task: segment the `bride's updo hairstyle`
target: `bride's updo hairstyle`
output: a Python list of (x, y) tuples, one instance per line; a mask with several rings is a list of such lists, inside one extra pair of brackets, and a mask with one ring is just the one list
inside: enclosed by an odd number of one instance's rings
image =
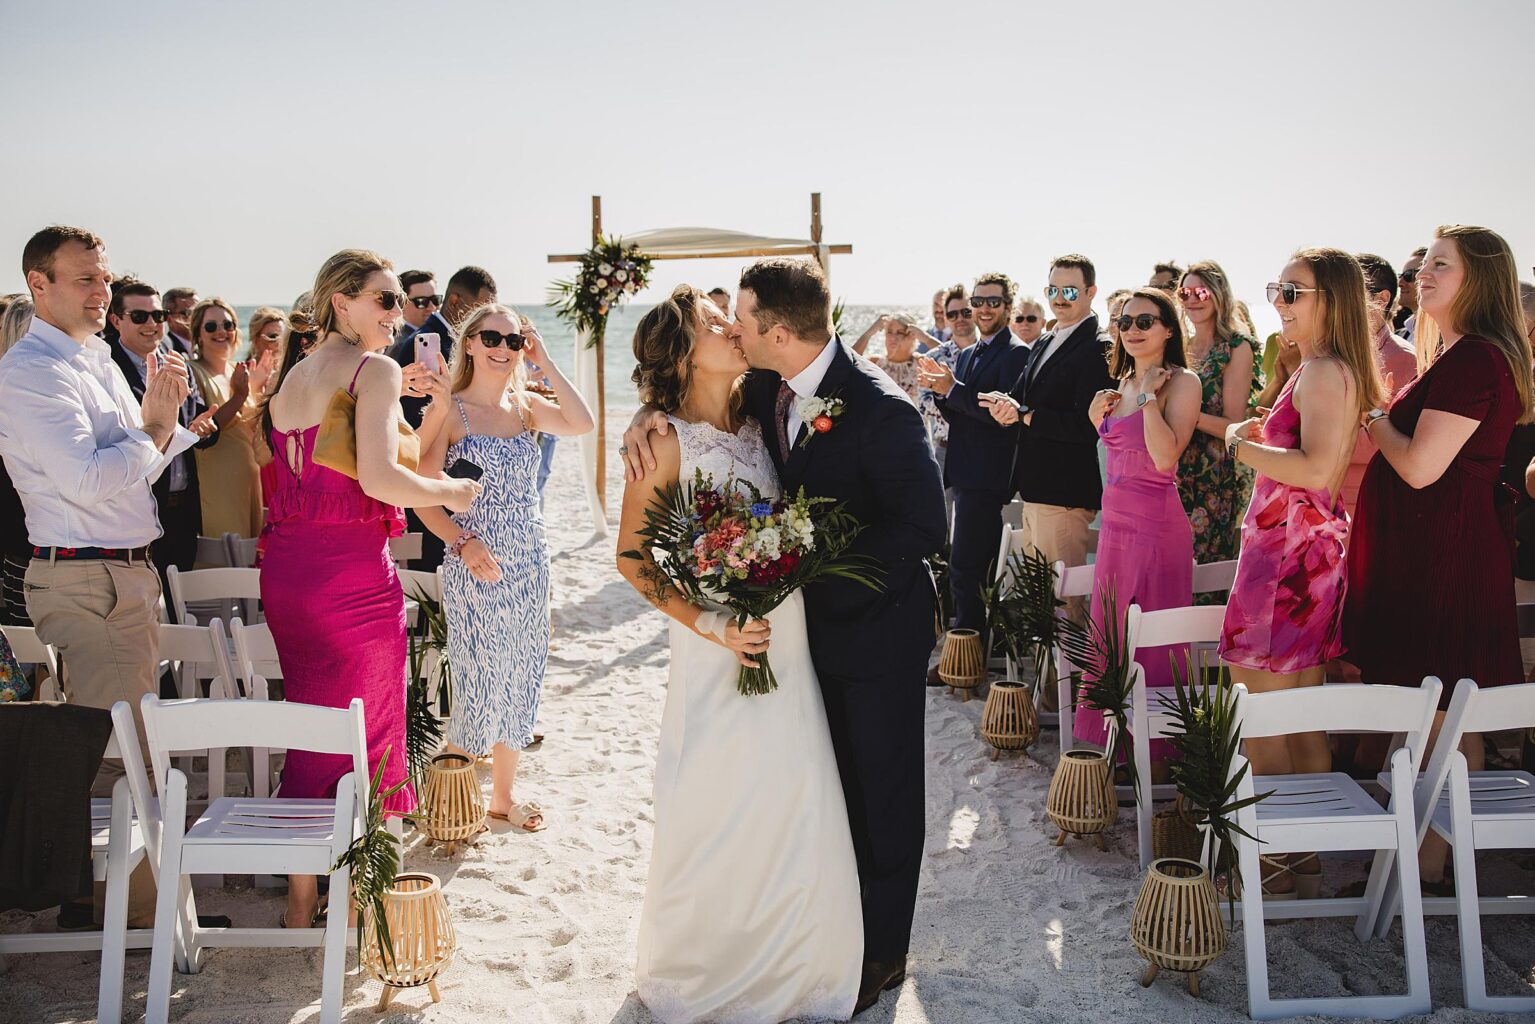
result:
[(640, 401), (668, 413), (678, 412), (687, 396), (692, 384), (692, 354), (705, 296), (694, 286), (683, 284), (677, 286), (668, 298), (647, 312), (635, 329), (633, 349), (637, 364), (631, 376), (638, 389)]

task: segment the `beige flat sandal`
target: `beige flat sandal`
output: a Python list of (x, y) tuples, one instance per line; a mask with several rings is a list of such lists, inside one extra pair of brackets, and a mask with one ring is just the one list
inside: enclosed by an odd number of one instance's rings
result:
[[(527, 832), (534, 833), (542, 831), (546, 828), (543, 810), (540, 805), (533, 801), (528, 801), (521, 804), (514, 804), (507, 815), (489, 812), (488, 816), (498, 820), (505, 821)], [(529, 820), (537, 819), (537, 826), (530, 825)]]

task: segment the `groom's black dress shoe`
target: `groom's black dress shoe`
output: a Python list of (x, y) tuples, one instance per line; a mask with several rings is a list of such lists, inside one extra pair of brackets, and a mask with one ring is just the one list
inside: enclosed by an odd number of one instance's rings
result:
[(864, 964), (859, 994), (853, 1012), (855, 1016), (872, 1007), (878, 1000), (882, 992), (899, 987), (904, 982), (906, 975), (906, 965), (904, 958), (897, 962), (885, 962), (869, 961)]

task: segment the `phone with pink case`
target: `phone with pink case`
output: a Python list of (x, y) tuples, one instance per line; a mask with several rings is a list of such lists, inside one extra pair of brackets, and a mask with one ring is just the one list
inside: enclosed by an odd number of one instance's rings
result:
[(444, 372), (441, 352), (440, 335), (434, 332), (416, 333), (414, 338), (416, 362), (420, 363), (436, 373)]

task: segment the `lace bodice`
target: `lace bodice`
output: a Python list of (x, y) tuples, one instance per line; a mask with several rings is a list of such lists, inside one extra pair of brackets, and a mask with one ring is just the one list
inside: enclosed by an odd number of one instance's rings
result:
[(679, 481), (686, 482), (692, 479), (696, 468), (720, 485), (729, 477), (749, 481), (759, 489), (764, 497), (779, 497), (781, 490), (776, 470), (763, 440), (760, 427), (754, 419), (747, 419), (739, 431), (733, 434), (722, 431), (706, 422), (689, 422), (673, 416), (667, 416), (677, 433), (680, 450)]

